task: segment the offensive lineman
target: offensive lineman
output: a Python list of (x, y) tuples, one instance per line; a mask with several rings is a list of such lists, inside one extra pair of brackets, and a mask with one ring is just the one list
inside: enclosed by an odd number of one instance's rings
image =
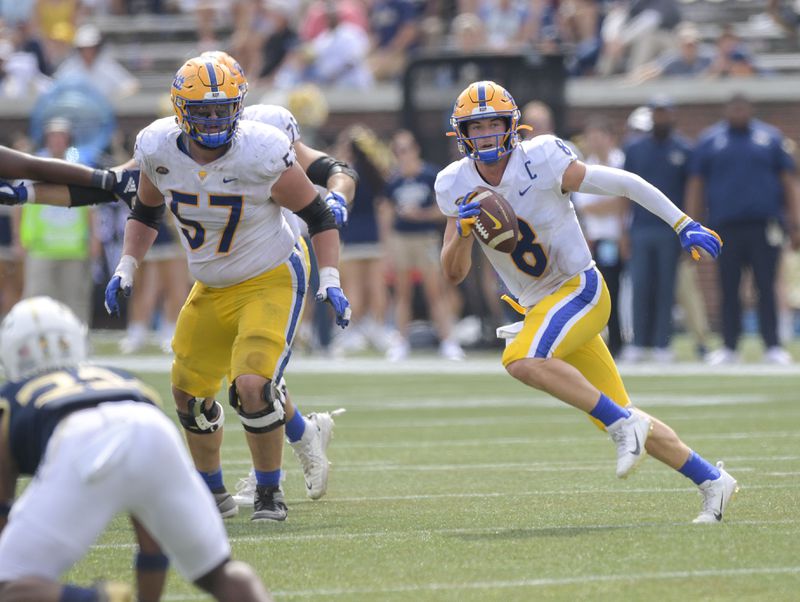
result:
[(439, 172), (436, 183), (437, 203), (448, 218), (441, 257), (444, 271), (453, 284), (461, 282), (471, 268), (472, 228), (481, 207), (472, 191), (480, 185), (493, 189), (510, 202), (518, 218), (520, 237), (512, 255), (480, 246), (518, 302), (514, 304), (525, 320), (498, 330), (498, 335), (508, 339), (502, 360), (507, 372), (523, 383), (546, 392), (583, 411), (610, 434), (617, 447), (617, 476), (624, 479), (648, 453), (695, 482), (705, 499), (695, 523), (715, 523), (721, 521), (729, 501), (738, 488), (736, 480), (724, 470), (721, 461), (715, 467), (685, 445), (669, 426), (633, 407), (612, 358), (599, 334), (609, 318), (610, 302), (607, 288), (593, 262), (568, 195), (570, 191), (630, 198), (673, 226), (683, 247), (699, 260), (698, 247), (716, 258), (723, 244), (717, 235), (683, 214), (663, 193), (634, 174), (618, 169), (581, 163), (567, 145), (553, 135), (541, 135), (523, 142), (518, 141), (519, 117), (519, 109), (508, 91), (492, 81), (478, 81), (467, 87), (455, 101), (451, 122), (463, 158)]
[[(47, 602), (130, 601), (130, 587), (112, 582), (89, 588), (57, 582), (61, 574), (82, 558), (112, 518), (119, 512), (130, 512), (140, 547), (135, 558), (139, 601), (160, 600), (170, 559), (183, 576), (219, 600), (261, 602), (272, 600), (248, 564), (230, 561), (230, 546), (214, 500), (193, 467), (179, 435), (171, 421), (155, 406), (161, 405), (157, 393), (127, 372), (86, 364), (87, 329), (66, 306), (48, 297), (31, 297), (16, 304), (0, 325), (0, 360), (9, 382), (0, 388), (0, 596), (2, 600)], [(18, 474), (36, 475), (18, 500), (13, 500)]]
[[(229, 400), (241, 418), (253, 459), (257, 484), (253, 520), (285, 520), (287, 511), (280, 485), (283, 429), (309, 434), (298, 442), (317, 458), (324, 457), (319, 429), (305, 428), (307, 423), (288, 400), (282, 380), (306, 294), (309, 260), (280, 211), (282, 206), (293, 211), (307, 223), (320, 268), (321, 283), (317, 298), (332, 303), (339, 326), (348, 326), (350, 306), (340, 287), (337, 267), (339, 242), (334, 215), (298, 164), (289, 138), (273, 127), (252, 121), (241, 121), (242, 91), (230, 68), (210, 56), (188, 60), (176, 73), (171, 92), (176, 118), (159, 119), (138, 134), (135, 155), (141, 170), (139, 196), (126, 227), (122, 258), (105, 292), (108, 312), (118, 312), (118, 297), (132, 287), (134, 271), (152, 242), (166, 203), (180, 224), (191, 273), (197, 281), (179, 316), (173, 343), (175, 355), (172, 372), (173, 394), (195, 465), (214, 494), (222, 516), (233, 516), (239, 509), (223, 484), (220, 453), (224, 412), (214, 397), (224, 376), (230, 381)], [(307, 488), (324, 492), (328, 461), (318, 465)]]

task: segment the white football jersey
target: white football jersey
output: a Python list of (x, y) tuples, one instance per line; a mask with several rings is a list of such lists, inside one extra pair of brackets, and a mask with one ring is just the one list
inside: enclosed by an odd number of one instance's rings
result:
[[(246, 107), (243, 111), (242, 120), (249, 120), (267, 124), (275, 127), (286, 134), (292, 144), (301, 140), (301, 134), (297, 121), (291, 112), (282, 106), (269, 104), (259, 104)], [(301, 219), (288, 209), (282, 208), (283, 214), (296, 236), (300, 237), (306, 229)]]
[(474, 161), (466, 157), (451, 164), (438, 174), (435, 186), (437, 202), (442, 212), (449, 217), (458, 217), (457, 202), (479, 186), (484, 186), (497, 192), (509, 202), (518, 218), (521, 236), (513, 254), (505, 254), (481, 244), (482, 249), (511, 292), (523, 306), (530, 307), (557, 289), (566, 281), (594, 264), (569, 196), (561, 191), (562, 176), (567, 167), (577, 158), (574, 153), (564, 142), (552, 135), (541, 135), (522, 143), (513, 150), (499, 186), (489, 186), (478, 172)]
[(172, 211), (180, 239), (188, 255), (190, 272), (195, 279), (210, 287), (225, 287), (247, 280), (279, 265), (288, 259), (297, 239), (282, 214), (280, 206), (270, 198), (272, 185), (295, 160), (294, 150), (287, 136), (271, 126), (251, 121), (240, 121), (228, 151), (218, 159), (206, 165), (199, 165), (178, 147), (178, 139), (181, 133), (174, 118), (159, 119), (141, 131), (136, 140), (135, 158), (141, 169), (165, 197), (167, 208)]

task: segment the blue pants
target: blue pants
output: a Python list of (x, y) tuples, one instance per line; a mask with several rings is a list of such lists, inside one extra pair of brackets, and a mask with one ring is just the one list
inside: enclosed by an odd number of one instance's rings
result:
[(767, 222), (750, 222), (724, 225), (719, 227), (718, 231), (724, 242), (724, 247), (718, 261), (719, 271), (722, 288), (722, 315), (724, 344), (728, 349), (735, 350), (741, 333), (742, 310), (739, 292), (742, 272), (747, 267), (752, 268), (753, 279), (758, 292), (758, 308), (759, 328), (764, 344), (767, 348), (779, 345), (777, 334), (777, 313), (775, 291), (775, 284), (780, 250), (780, 246), (773, 246), (768, 243), (766, 234)]
[(665, 348), (669, 346), (672, 330), (671, 314), (674, 301), (674, 295), (677, 267), (681, 249), (678, 237), (668, 227), (635, 229), (630, 232), (631, 246), (631, 257), (628, 264), (633, 288), (633, 311), (634, 345), (641, 347)]

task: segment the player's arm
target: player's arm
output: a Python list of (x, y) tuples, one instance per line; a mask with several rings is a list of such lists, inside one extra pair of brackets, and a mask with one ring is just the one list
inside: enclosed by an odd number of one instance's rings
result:
[(159, 545), (153, 538), (135, 518), (131, 517), (131, 521), (135, 532), (138, 544), (138, 550), (134, 561), (136, 574), (138, 602), (156, 602), (160, 600), (164, 589), (169, 561), (168, 557), (164, 554)]
[(444, 235), (443, 245), (441, 253), (441, 261), (444, 274), (450, 283), (456, 285), (465, 279), (471, 268), (471, 256), (474, 237), (469, 233), (465, 236), (460, 235), (464, 226), (460, 229), (458, 224), (459, 218), (448, 217)]
[(278, 204), (291, 210), (306, 222), (314, 251), (319, 265), (320, 283), (317, 299), (329, 301), (335, 310), (337, 324), (344, 328), (349, 324), (350, 310), (349, 304), (341, 288), (338, 268), (340, 239), (335, 219), (332, 210), (322, 199), (300, 166), (296, 162), (283, 172), (273, 186), (271, 192), (272, 197)]
[(44, 158), (31, 155), (5, 147), (0, 146), (0, 178), (9, 179), (24, 179), (42, 181), (56, 184), (75, 185), (110, 190), (114, 183), (114, 175), (111, 170), (101, 169), (96, 169), (58, 159)]
[(122, 256), (113, 275), (106, 288), (105, 295), (105, 305), (109, 314), (119, 314), (119, 295), (129, 296), (133, 286), (134, 273), (155, 240), (165, 209), (164, 197), (147, 176), (142, 172), (139, 180), (138, 193), (125, 226), (123, 242)]
[(297, 161), (304, 170), (309, 179), (314, 184), (325, 188), (329, 191), (324, 200), (332, 210), (339, 226), (343, 225), (347, 222), (348, 210), (352, 205), (358, 178), (357, 172), (346, 163), (338, 160), (318, 150), (312, 148), (299, 141), (293, 144), (296, 155)]
[(704, 250), (713, 257), (717, 256), (721, 250), (722, 242), (717, 234), (692, 220), (670, 201), (660, 190), (637, 175), (621, 169), (597, 165), (587, 165), (576, 159), (568, 165), (562, 176), (562, 190), (610, 196), (621, 196), (631, 199), (670, 225), (679, 237), (682, 245), (696, 260), (700, 258), (697, 248)]

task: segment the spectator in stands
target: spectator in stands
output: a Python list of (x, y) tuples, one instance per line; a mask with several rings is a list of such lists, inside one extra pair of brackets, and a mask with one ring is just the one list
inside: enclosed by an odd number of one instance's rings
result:
[(439, 354), (448, 359), (459, 360), (464, 358), (463, 350), (452, 337), (453, 318), (439, 259), (444, 219), (435, 202), (434, 185), (438, 168), (422, 160), (420, 148), (411, 131), (399, 130), (392, 138), (391, 147), (398, 168), (386, 184), (385, 195), (391, 207), (390, 255), (395, 274), (395, 326), (399, 335), (387, 352), (387, 358), (394, 361), (405, 359), (411, 350), (408, 338), (409, 324), (413, 316), (413, 278), (415, 274), (419, 276), (432, 323), (440, 342)]
[(75, 52), (61, 64), (53, 77), (58, 81), (81, 81), (97, 90), (109, 100), (120, 99), (135, 93), (139, 87), (139, 81), (113, 58), (108, 53), (102, 46), (103, 42), (99, 29), (95, 25), (88, 24), (80, 27), (75, 35), (74, 42)]
[(367, 55), (369, 48), (369, 38), (364, 30), (350, 22), (341, 20), (337, 5), (330, 1), (326, 6), (327, 27), (311, 41), (297, 48), (287, 59), (275, 80), (276, 85), (282, 88), (291, 88), (301, 83), (309, 82), (325, 87), (338, 87), (363, 90), (372, 86), (373, 79), (367, 63)]
[[(25, 269), (24, 297), (45, 295), (61, 301), (76, 313), (83, 322), (88, 323), (91, 313), (91, 287), (88, 283), (88, 276), (91, 272), (90, 257), (93, 228), (89, 206), (70, 208), (34, 204), (26, 204), (22, 209), (20, 238), (26, 252)], [(68, 159), (76, 154), (71, 144), (71, 125), (65, 118), (57, 117), (50, 120), (44, 127), (44, 147), (39, 154), (48, 157)]]
[(270, 26), (270, 32), (261, 46), (261, 66), (258, 72), (260, 77), (271, 79), (292, 50), (298, 46), (299, 38), (293, 20), (295, 8), (289, 0), (266, 0), (265, 5), (265, 16)]
[(776, 128), (754, 118), (752, 105), (744, 96), (736, 95), (726, 105), (723, 119), (703, 132), (699, 138), (691, 165), (691, 176), (687, 195), (689, 214), (695, 217), (707, 216), (709, 225), (719, 233), (725, 245), (719, 260), (722, 299), (723, 347), (708, 356), (709, 364), (724, 364), (738, 361), (737, 349), (741, 331), (742, 311), (740, 297), (741, 273), (750, 267), (758, 294), (759, 329), (765, 346), (764, 361), (784, 365), (791, 362), (791, 356), (780, 346), (777, 331), (775, 287), (778, 259), (784, 240), (784, 223), (794, 249), (800, 247), (800, 212), (795, 187), (795, 162), (786, 150), (782, 133)]
[(530, 40), (534, 38), (538, 23), (536, 22), (529, 2), (519, 2), (515, 0), (484, 0), (480, 5), (477, 13), (484, 25), (487, 36), (488, 48), (497, 51), (514, 51), (519, 50)]
[(58, 66), (70, 52), (76, 31), (77, 24), (80, 16), (81, 0), (35, 0), (34, 17), (35, 24), (34, 28), (40, 32), (45, 48), (48, 64), (53, 67)]
[[(611, 307), (608, 328), (607, 347), (615, 358), (622, 348), (622, 340), (619, 316), (619, 301), (620, 281), (623, 265), (620, 249), (620, 241), (623, 231), (623, 213), (627, 205), (626, 201), (620, 197), (612, 197), (576, 192), (571, 197), (582, 226), (583, 231), (598, 268), (607, 284), (611, 301)], [(589, 119), (583, 133), (585, 164), (622, 168), (625, 163), (625, 154), (617, 147), (611, 123), (604, 116), (596, 115)]]
[[(675, 358), (670, 346), (676, 274), (681, 247), (670, 227), (635, 203), (630, 205), (630, 222), (629, 231), (630, 249), (629, 270), (633, 292), (633, 343), (624, 350), (621, 358), (626, 361), (642, 360), (647, 349), (652, 349), (652, 359), (660, 362), (671, 361)], [(673, 103), (669, 98), (661, 96), (652, 99), (649, 105), (652, 112), (652, 130), (637, 137), (625, 147), (625, 169), (640, 176), (663, 192), (677, 207), (683, 208), (691, 149), (690, 143), (674, 131), (675, 115)]]
[(800, 5), (796, 2), (786, 2), (783, 0), (769, 0), (768, 5), (768, 13), (774, 22), (787, 34), (791, 36), (796, 36), (800, 27)]
[(593, 72), (601, 51), (600, 27), (602, 16), (602, 8), (601, 3), (594, 0), (566, 0), (560, 4), (560, 19), (562, 23), (561, 32), (566, 41), (574, 44), (574, 53), (568, 59), (568, 67), (571, 75), (589, 75)]
[(376, 209), (377, 198), (383, 193), (391, 167), (391, 154), (386, 146), (371, 129), (361, 125), (354, 125), (341, 132), (332, 155), (352, 166), (360, 174), (347, 226), (340, 234), (343, 245), (340, 262), (342, 287), (347, 290), (353, 312), (350, 328), (342, 332), (334, 342), (335, 348), (342, 351), (359, 350), (369, 343), (379, 351), (385, 352), (389, 342), (385, 324), (387, 297), (384, 265), (386, 228), (379, 224)]
[(631, 74), (631, 79), (638, 83), (657, 77), (666, 76), (695, 76), (706, 72), (712, 64), (715, 54), (713, 48), (701, 44), (699, 31), (694, 23), (688, 22), (683, 22), (676, 29), (676, 34), (679, 44), (677, 51), (668, 51), (659, 56), (656, 60), (642, 66)]
[(328, 12), (335, 10), (340, 21), (350, 23), (367, 33), (369, 27), (369, 20), (363, 2), (356, 0), (314, 0), (308, 6), (304, 14), (300, 31), (300, 38), (305, 42), (311, 41), (327, 29), (329, 20)]
[(400, 76), (406, 64), (409, 52), (418, 44), (420, 37), (420, 18), (419, 3), (415, 0), (370, 0), (366, 3), (370, 20), (371, 48), (369, 55), (369, 65), (373, 75), (378, 80), (394, 80)]
[(36, 58), (33, 54), (26, 52), (16, 52), (11, 41), (0, 38), (0, 98), (4, 99), (31, 100), (50, 87), (52, 81), (39, 71)]
[(660, 54), (675, 47), (674, 29), (681, 20), (680, 11), (677, 0), (631, 0), (627, 7), (622, 7), (618, 12), (610, 13), (604, 22), (602, 32), (603, 46), (598, 66), (598, 74), (607, 76), (615, 73), (632, 71), (640, 67)]
[(751, 55), (746, 46), (735, 33), (731, 25), (726, 25), (717, 40), (716, 52), (713, 61), (704, 74), (715, 77), (745, 77), (757, 74), (758, 70)]
[(533, 130), (521, 130), (520, 134), (523, 139), (528, 139), (538, 135), (545, 134), (554, 133), (554, 124), (552, 112), (549, 106), (540, 101), (535, 100), (527, 103), (522, 110), (521, 122), (531, 126)]

